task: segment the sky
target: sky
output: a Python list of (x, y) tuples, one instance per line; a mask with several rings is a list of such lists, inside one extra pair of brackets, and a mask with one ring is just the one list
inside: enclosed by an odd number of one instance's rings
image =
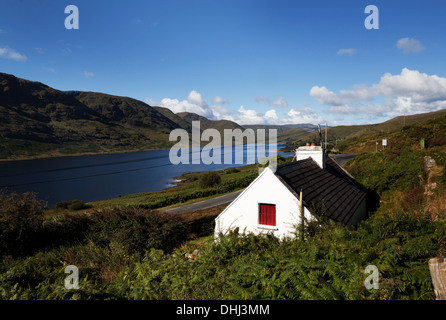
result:
[[(378, 123), (400, 115), (422, 113), (446, 108), (446, 32), (446, 2), (435, 0), (317, 0), (313, 1), (259, 0), (133, 0), (121, 1), (1, 0), (0, 5), (0, 71), (22, 78), (43, 83), (59, 90), (91, 91), (135, 98), (149, 104), (166, 107), (175, 112), (194, 112), (212, 119), (227, 119), (243, 124), (295, 124), (302, 123), (344, 125)], [(78, 29), (71, 28), (75, 22), (73, 11), (64, 11), (69, 4), (78, 8)], [(365, 12), (368, 5), (375, 5), (374, 10)]]

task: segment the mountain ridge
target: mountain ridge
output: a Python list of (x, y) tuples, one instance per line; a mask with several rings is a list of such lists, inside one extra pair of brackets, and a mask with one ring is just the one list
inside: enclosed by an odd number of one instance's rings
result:
[[(84, 91), (60, 91), (40, 82), (22, 79), (10, 74), (0, 73), (0, 160), (10, 160), (88, 154), (123, 152), (170, 148), (175, 142), (169, 141), (170, 131), (179, 128), (191, 132), (192, 121), (200, 121), (200, 131), (211, 128), (217, 129), (223, 136), (224, 129), (277, 129), (278, 142), (285, 142), (291, 145), (317, 138), (317, 126), (309, 124), (267, 125), (243, 125), (227, 120), (212, 120), (194, 113), (187, 112), (175, 113), (169, 109), (158, 106), (151, 106), (144, 102), (131, 98), (96, 92)], [(379, 124), (356, 126), (347, 126), (329, 127), (328, 134), (331, 140), (336, 131), (344, 132), (345, 137), (352, 139), (362, 138), (385, 131), (388, 127), (399, 128), (417, 122), (424, 115), (409, 115), (402, 117), (398, 117)], [(424, 118), (428, 119), (431, 115), (427, 114)]]

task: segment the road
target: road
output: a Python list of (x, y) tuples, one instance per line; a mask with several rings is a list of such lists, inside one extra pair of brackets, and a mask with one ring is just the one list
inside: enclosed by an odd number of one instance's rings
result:
[(359, 154), (349, 154), (345, 153), (347, 154), (341, 154), (333, 155), (329, 156), (336, 161), (340, 166), (344, 166), (344, 164), (348, 162), (351, 159), (357, 156)]
[(244, 189), (237, 191), (221, 196), (215, 198), (207, 199), (202, 201), (173, 208), (163, 210), (163, 212), (172, 213), (176, 214), (196, 211), (210, 208), (221, 205), (228, 204), (234, 200)]
[[(196, 211), (211, 208), (217, 206), (231, 203), (244, 189), (228, 194), (214, 198), (208, 199), (198, 202), (168, 209), (162, 210), (163, 212), (177, 214)], [(357, 156), (357, 154), (339, 154), (337, 155), (332, 155), (331, 158), (335, 160), (340, 166), (342, 166), (351, 159)]]

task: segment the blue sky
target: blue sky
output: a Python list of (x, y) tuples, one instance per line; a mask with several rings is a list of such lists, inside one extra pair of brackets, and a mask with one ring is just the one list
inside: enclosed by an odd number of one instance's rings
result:
[[(377, 123), (399, 115), (433, 111), (446, 108), (446, 22), (444, 18), (446, 3), (437, 0), (411, 1), (392, 0), (286, 1), (239, 0), (119, 1), (2, 0), (0, 4), (0, 71), (23, 78), (44, 83), (59, 90), (73, 90), (94, 91), (135, 98), (153, 105), (165, 106), (176, 112), (185, 111), (195, 112), (213, 119), (231, 119), (243, 124), (325, 123), (331, 125)], [(64, 25), (66, 5), (77, 5), (79, 12), (79, 30), (67, 30)], [(379, 30), (367, 30), (363, 22), (368, 15), (363, 11), (369, 4), (379, 8)]]

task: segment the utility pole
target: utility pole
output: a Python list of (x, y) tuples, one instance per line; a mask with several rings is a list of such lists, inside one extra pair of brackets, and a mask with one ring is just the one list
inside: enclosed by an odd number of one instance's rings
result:
[(326, 121), (325, 128), (325, 150), (327, 150), (327, 123)]
[(304, 219), (305, 219), (304, 215), (303, 202), (303, 193), (301, 188), (300, 193), (299, 205), (300, 217), (301, 221), (299, 222), (301, 223), (300, 228), (300, 233), (301, 239), (303, 242), (304, 238), (305, 224)]

